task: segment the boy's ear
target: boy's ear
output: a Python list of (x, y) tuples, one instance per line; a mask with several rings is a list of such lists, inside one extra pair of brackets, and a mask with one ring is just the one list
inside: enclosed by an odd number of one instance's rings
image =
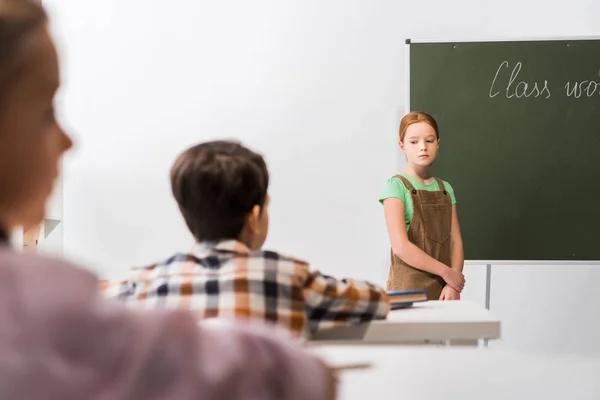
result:
[(247, 217), (246, 222), (248, 228), (252, 234), (256, 234), (259, 232), (260, 228), (260, 222), (261, 208), (259, 205), (255, 205), (250, 212)]

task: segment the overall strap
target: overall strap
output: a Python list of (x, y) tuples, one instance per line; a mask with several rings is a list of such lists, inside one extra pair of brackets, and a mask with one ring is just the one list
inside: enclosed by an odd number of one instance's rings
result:
[(439, 188), (439, 190), (444, 192), (445, 195), (447, 193), (445, 187), (445, 186), (442, 180), (436, 177), (437, 178), (433, 178), (437, 181)]
[(409, 191), (411, 191), (414, 195), (416, 192), (416, 191), (413, 186), (403, 175), (399, 174), (397, 175), (395, 175), (394, 178), (397, 178), (401, 180)]

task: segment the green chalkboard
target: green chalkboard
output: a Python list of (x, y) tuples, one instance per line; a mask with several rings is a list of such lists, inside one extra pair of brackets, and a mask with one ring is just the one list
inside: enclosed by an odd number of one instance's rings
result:
[(410, 110), (430, 112), (437, 120), (440, 128), (440, 154), (433, 168), (435, 175), (450, 182), (455, 189), (466, 260), (600, 260), (600, 40), (461, 42), (451, 43), (409, 43), (409, 82)]

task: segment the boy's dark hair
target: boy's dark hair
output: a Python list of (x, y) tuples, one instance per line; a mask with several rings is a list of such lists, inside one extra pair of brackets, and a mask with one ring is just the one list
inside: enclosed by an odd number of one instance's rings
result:
[(176, 160), (171, 170), (171, 183), (172, 191), (187, 225), (194, 237), (199, 241), (209, 241), (239, 238), (245, 222), (245, 218), (255, 205), (264, 206), (266, 200), (269, 178), (267, 167), (263, 157), (234, 141), (211, 141), (199, 144), (184, 151)]

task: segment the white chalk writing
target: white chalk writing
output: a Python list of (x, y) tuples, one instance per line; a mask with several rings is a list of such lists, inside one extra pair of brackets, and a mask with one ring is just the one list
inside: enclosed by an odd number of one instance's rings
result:
[[(523, 65), (521, 62), (517, 62), (512, 69), (509, 76), (507, 73), (510, 69), (510, 65), (508, 61), (503, 61), (499, 66), (496, 71), (489, 90), (489, 97), (493, 98), (504, 91), (507, 98), (527, 98), (531, 97), (536, 98), (541, 96), (545, 98), (550, 98), (551, 94), (547, 79), (542, 82), (529, 82), (522, 80), (517, 81)], [(504, 85), (500, 84), (504, 81)], [(500, 88), (505, 88), (501, 91)]]
[[(547, 99), (551, 97), (550, 83), (547, 79), (528, 80), (522, 79), (520, 75), (523, 69), (523, 63), (519, 61), (512, 65), (507, 61), (502, 61), (497, 68), (492, 79), (488, 94), (490, 98), (504, 97), (508, 99), (537, 98)], [(577, 81), (567, 81), (564, 85), (564, 93), (567, 97), (578, 98), (587, 98), (595, 96), (600, 97), (600, 81), (592, 79)], [(600, 70), (596, 73), (600, 76)]]
[(600, 94), (600, 83), (593, 80), (585, 80), (578, 82), (567, 82), (565, 85), (565, 89), (567, 97), (572, 97), (579, 98), (583, 95), (584, 96), (591, 97), (597, 94)]

